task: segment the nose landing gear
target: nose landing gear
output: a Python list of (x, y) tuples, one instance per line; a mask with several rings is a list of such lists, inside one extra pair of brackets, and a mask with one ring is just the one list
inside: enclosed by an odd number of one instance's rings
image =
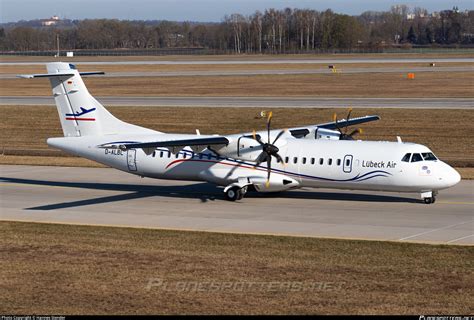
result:
[(431, 204), (435, 203), (436, 199), (437, 192), (435, 191), (428, 191), (430, 192), (425, 192), (421, 193), (421, 197), (423, 200), (425, 204)]
[(426, 197), (428, 198), (424, 198), (423, 200), (425, 204), (431, 204), (435, 202), (436, 198), (434, 197)]

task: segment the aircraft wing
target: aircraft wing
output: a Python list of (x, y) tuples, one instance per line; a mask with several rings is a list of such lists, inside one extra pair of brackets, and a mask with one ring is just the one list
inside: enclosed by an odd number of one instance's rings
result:
[(293, 128), (289, 129), (292, 135), (296, 137), (301, 137), (305, 136), (310, 133), (311, 129), (316, 128), (321, 128), (333, 130), (337, 129), (338, 127), (342, 129), (343, 128), (349, 126), (360, 124), (373, 121), (379, 120), (381, 118), (377, 115), (371, 115), (355, 118), (349, 120), (343, 119), (337, 121), (337, 126), (335, 121), (321, 124), (312, 125), (304, 127)]
[(199, 146), (222, 145), (228, 145), (230, 141), (228, 138), (221, 136), (217, 136), (213, 137), (208, 137), (189, 139), (156, 141), (154, 142), (139, 142), (125, 143), (118, 145), (110, 146), (112, 145), (102, 145), (99, 147), (106, 148), (118, 148), (124, 150), (141, 148), (142, 149), (156, 148), (161, 147), (176, 148), (180, 148), (188, 146)]

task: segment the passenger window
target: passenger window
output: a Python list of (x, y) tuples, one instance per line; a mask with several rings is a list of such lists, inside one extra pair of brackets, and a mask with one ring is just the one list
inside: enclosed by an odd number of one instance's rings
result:
[(302, 159), (302, 163), (305, 164), (306, 164), (306, 157), (303, 157)]
[(293, 160), (294, 164), (297, 164), (298, 160), (297, 156), (296, 158), (295, 156)]
[(185, 152), (183, 152), (183, 159), (186, 159), (186, 155), (187, 156)]
[(423, 160), (420, 154), (416, 153), (414, 153), (412, 157), (411, 162), (418, 162)]
[(289, 161), (289, 157), (285, 157), (285, 163), (288, 163)]
[(332, 165), (332, 160), (330, 157), (328, 160), (328, 165)]
[(172, 157), (171, 156), (171, 151), (168, 151), (168, 158)]
[(405, 162), (409, 162), (410, 160), (411, 153), (407, 153), (402, 159), (401, 161)]
[(337, 159), (337, 166), (340, 166), (341, 164), (341, 159)]
[(152, 157), (155, 157), (156, 155), (156, 151), (154, 151), (152, 155)]
[[(209, 153), (207, 157), (209, 159), (207, 160), (211, 160), (212, 156), (213, 155)], [(217, 160), (217, 157), (216, 158)]]
[(176, 153), (175, 158), (178, 158), (179, 157), (179, 153), (180, 152)]
[(315, 163), (315, 158), (311, 158), (311, 164), (314, 165)]
[(425, 161), (435, 161), (437, 160), (436, 155), (435, 157), (433, 153), (422, 153), (422, 156)]
[(160, 158), (164, 157), (163, 156), (163, 151), (160, 151)]
[(319, 159), (319, 164), (322, 165), (323, 165), (324, 159), (322, 158)]
[(202, 159), (203, 158), (203, 154), (201, 153), (198, 155), (199, 159)]
[(346, 166), (349, 167), (350, 165), (350, 160), (348, 159), (346, 159)]

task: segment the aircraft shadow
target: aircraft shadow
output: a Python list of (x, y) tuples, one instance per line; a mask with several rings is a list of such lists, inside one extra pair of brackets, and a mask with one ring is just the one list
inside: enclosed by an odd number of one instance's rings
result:
[[(34, 207), (24, 208), (27, 210), (52, 210), (93, 205), (159, 196), (162, 197), (181, 198), (198, 199), (203, 203), (218, 200), (226, 201), (222, 189), (214, 185), (206, 183), (193, 183), (188, 185), (174, 186), (146, 185), (110, 183), (92, 183), (64, 182), (0, 177), (2, 181), (13, 183), (42, 186), (77, 188), (95, 190), (117, 191), (128, 192), (123, 194), (52, 204)], [(422, 203), (422, 201), (416, 199), (390, 195), (380, 195), (358, 194), (350, 193), (350, 191), (340, 192), (324, 192), (299, 190), (298, 192), (289, 191), (276, 193), (265, 193), (251, 192), (247, 193), (246, 197), (251, 198), (276, 198), (299, 199), (331, 200), (340, 201), (371, 202), (402, 203)]]

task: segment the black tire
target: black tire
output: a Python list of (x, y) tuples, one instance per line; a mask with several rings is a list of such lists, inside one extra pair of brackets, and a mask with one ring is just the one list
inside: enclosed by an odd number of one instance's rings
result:
[(425, 198), (424, 199), (424, 203), (426, 204), (430, 204), (434, 203), (435, 200), (433, 199), (435, 198), (429, 197)]
[(242, 194), (240, 188), (239, 188), (235, 186), (227, 190), (226, 195), (226, 199), (230, 201), (235, 201), (241, 199), (243, 195)]

